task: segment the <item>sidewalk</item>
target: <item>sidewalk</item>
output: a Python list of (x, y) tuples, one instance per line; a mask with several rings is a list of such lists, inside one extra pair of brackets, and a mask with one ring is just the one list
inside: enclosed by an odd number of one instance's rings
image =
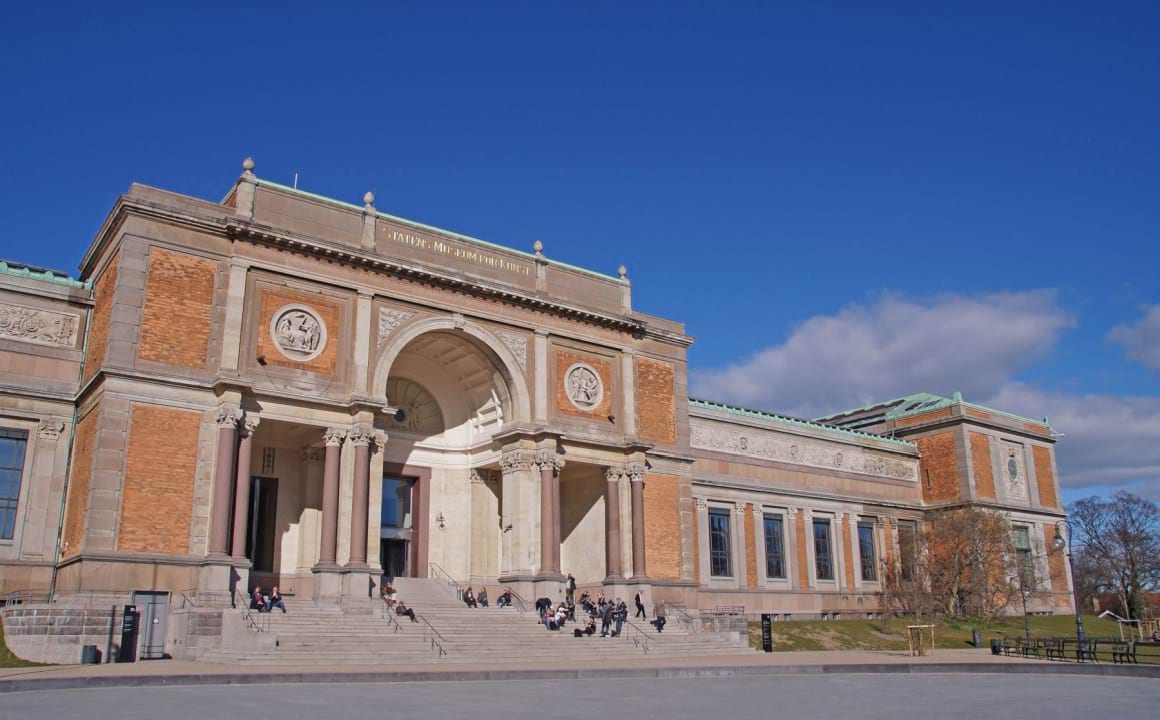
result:
[(267, 667), (257, 669), (236, 665), (167, 660), (119, 664), (55, 666), (0, 669), (0, 693), (8, 691), (131, 686), (295, 683), (308, 682), (318, 683), (572, 679), (607, 677), (668, 677), (856, 673), (930, 673), (947, 672), (1089, 674), (1160, 678), (1160, 667), (1145, 666), (1085, 665), (991, 655), (988, 649), (946, 649), (924, 657), (912, 657), (904, 652), (868, 651), (835, 651), (764, 653), (736, 657), (640, 659), (599, 664), (575, 664), (565, 667), (503, 661), (492, 664), (446, 662), (404, 667), (388, 664), (371, 666)]

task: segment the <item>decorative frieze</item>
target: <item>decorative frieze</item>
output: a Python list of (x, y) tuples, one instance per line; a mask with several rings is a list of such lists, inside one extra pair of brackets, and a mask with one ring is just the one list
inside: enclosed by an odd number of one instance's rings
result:
[(26, 342), (57, 347), (75, 347), (77, 338), (78, 320), (75, 315), (44, 310), (9, 304), (0, 304), (0, 337)]
[(494, 332), (500, 340), (514, 355), (521, 369), (526, 372), (527, 368), (527, 342), (524, 336), (503, 331), (498, 330)]
[(785, 439), (758, 431), (743, 431), (695, 424), (691, 427), (690, 444), (693, 448), (729, 453), (754, 458), (903, 480), (914, 480), (917, 475), (917, 462), (894, 460), (851, 449), (839, 449), (824, 445), (810, 443), (799, 439)]
[(380, 346), (387, 338), (391, 334), (401, 325), (414, 317), (417, 313), (391, 308), (381, 308), (378, 321), (378, 337), (377, 342)]

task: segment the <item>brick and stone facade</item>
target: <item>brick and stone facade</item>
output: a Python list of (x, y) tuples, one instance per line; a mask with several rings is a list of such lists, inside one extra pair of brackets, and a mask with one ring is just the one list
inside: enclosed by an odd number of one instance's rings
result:
[[(506, 583), (528, 597), (557, 593), (565, 572), (585, 586), (705, 608), (727, 605), (793, 618), (878, 613), (881, 573), (862, 562), (895, 562), (900, 523), (919, 523), (927, 509), (957, 502), (992, 502), (1046, 528), (1062, 513), (1048, 425), (958, 403), (946, 403), (852, 430), (846, 417), (810, 422), (688, 399), (687, 349), (692, 341), (681, 323), (636, 312), (626, 269), (608, 275), (554, 262), (539, 243), (524, 253), (380, 213), (369, 192), (359, 204), (330, 200), (261, 180), (248, 164), (223, 203), (136, 185), (118, 200), (80, 263), (79, 279), (14, 264), (0, 265), (0, 315), (20, 320), (0, 324), (0, 427), (26, 446), (15, 538), (0, 538), (0, 590), (47, 602), (4, 611), (10, 644), (36, 659), (62, 659), (120, 621), (110, 608), (129, 601), (159, 603), (168, 617), (165, 651), (190, 658), (230, 637), (236, 617), (224, 612), (239, 588), (276, 585), (295, 597), (360, 613), (384, 575), (424, 576), (438, 571), (468, 583)], [(1052, 565), (1052, 588), (1066, 602), (1067, 576)]]

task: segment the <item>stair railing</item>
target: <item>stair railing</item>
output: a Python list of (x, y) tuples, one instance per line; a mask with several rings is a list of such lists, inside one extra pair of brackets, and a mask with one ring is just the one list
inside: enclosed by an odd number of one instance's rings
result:
[(622, 630), (626, 627), (633, 631), (629, 636), (635, 647), (642, 650), (644, 654), (649, 654), (650, 650), (650, 638), (649, 634), (632, 622), (625, 619), (622, 625)]
[(451, 575), (435, 562), (429, 562), (429, 568), (433, 578), (444, 581), (455, 594), (456, 599), (462, 601), (464, 589)]
[(430, 642), (430, 647), (438, 650), (438, 657), (448, 655), (444, 646), (447, 642), (446, 638), (439, 633), (424, 617), (415, 612), (415, 618), (422, 624), (423, 634), (423, 639)]
[(381, 617), (387, 620), (389, 625), (392, 626), (393, 632), (396, 633), (401, 630), (401, 626), (393, 609), (390, 607), (385, 598), (383, 598), (383, 603), (381, 607)]
[(250, 609), (249, 605), (250, 601), (249, 595), (235, 589), (234, 600), (241, 612), (241, 617), (251, 631), (255, 633), (263, 633), (269, 631), (269, 614), (264, 615), (258, 611)]
[[(511, 606), (515, 607), (520, 614), (525, 614), (527, 611), (526, 602), (516, 591), (509, 591), (512, 599)], [(501, 593), (505, 591), (501, 591)]]

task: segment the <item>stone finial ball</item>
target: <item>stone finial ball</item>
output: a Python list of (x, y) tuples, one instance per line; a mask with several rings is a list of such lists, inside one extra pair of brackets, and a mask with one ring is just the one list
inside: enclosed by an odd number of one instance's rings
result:
[(243, 169), (248, 172), (254, 170), (255, 164), (252, 157), (246, 157), (243, 162)]
[(368, 205), (373, 205), (374, 201), (374, 194), (369, 191), (364, 194), (364, 203)]
[(540, 240), (536, 240), (533, 245), (534, 252), (538, 253), (542, 252), (543, 248), (543, 244)]
[(627, 269), (625, 265), (621, 264), (618, 269), (618, 273), (621, 278), (627, 277)]

